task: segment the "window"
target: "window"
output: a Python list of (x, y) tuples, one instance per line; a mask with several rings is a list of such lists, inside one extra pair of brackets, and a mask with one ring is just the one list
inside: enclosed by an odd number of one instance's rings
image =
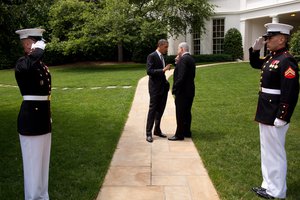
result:
[(223, 53), (223, 49), (224, 35), (224, 19), (213, 19), (213, 54), (219, 54)]
[(200, 36), (200, 33), (198, 32), (194, 32), (193, 35), (193, 50), (194, 50), (193, 54), (196, 55), (200, 55), (200, 49), (201, 51), (200, 43), (201, 45), (200, 38), (201, 40)]

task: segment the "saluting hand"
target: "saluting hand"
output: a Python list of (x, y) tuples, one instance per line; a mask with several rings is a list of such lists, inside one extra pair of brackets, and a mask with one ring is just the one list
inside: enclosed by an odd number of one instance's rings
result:
[(261, 49), (264, 45), (265, 44), (264, 39), (263, 37), (259, 37), (259, 39), (258, 37), (252, 46), (254, 51), (255, 50), (256, 51)]
[(39, 48), (43, 50), (44, 50), (46, 45), (44, 41), (40, 40), (38, 41), (33, 44), (32, 43), (31, 49)]

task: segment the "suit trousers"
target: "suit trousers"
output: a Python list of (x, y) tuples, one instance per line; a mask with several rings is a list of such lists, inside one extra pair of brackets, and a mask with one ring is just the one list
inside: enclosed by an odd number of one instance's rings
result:
[(286, 154), (285, 149), (285, 139), (287, 131), (290, 125), (288, 124), (282, 127), (277, 127), (263, 124), (259, 123), (260, 136), (261, 158), (261, 164), (263, 180), (261, 187), (265, 188), (268, 194), (274, 197), (279, 198), (286, 198), (286, 192), (287, 188), (286, 184), (287, 164)]
[(34, 136), (29, 136), (19, 135), (21, 146), (23, 161), (24, 182), (24, 186), (25, 200), (49, 200), (48, 188), (49, 166), (50, 161), (51, 139), (51, 133), (46, 134)]
[(160, 125), (162, 116), (164, 112), (167, 100), (168, 93), (169, 89), (169, 87), (166, 87), (162, 94), (152, 95), (150, 93), (150, 98), (149, 109), (147, 118), (146, 133), (148, 135), (152, 135), (152, 131), (154, 123), (155, 121), (155, 126), (154, 131), (159, 132), (161, 132)]
[(185, 95), (176, 95), (175, 98), (176, 112), (176, 116), (177, 126), (175, 135), (180, 138), (181, 138), (185, 136), (191, 136), (191, 127), (192, 117), (191, 110), (194, 96), (190, 97)]

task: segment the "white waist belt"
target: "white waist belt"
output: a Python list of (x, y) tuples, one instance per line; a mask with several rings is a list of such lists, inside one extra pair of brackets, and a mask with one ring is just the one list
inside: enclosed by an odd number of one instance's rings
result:
[(50, 94), (49, 96), (42, 96), (28, 95), (24, 95), (23, 98), (23, 100), (29, 101), (27, 100), (31, 101), (29, 100), (34, 101), (46, 101), (51, 99), (51, 98)]
[(262, 86), (261, 91), (261, 92), (269, 94), (273, 94), (280, 95), (281, 93), (282, 92), (278, 89), (273, 89), (263, 88)]

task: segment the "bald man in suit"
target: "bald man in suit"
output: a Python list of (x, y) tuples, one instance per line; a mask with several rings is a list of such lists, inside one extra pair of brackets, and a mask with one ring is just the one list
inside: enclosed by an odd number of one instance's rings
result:
[(178, 53), (176, 65), (174, 72), (174, 81), (172, 91), (173, 95), (175, 95), (176, 115), (177, 127), (175, 135), (167, 139), (173, 141), (180, 140), (184, 140), (185, 137), (192, 137), (191, 129), (191, 125), (192, 117), (191, 110), (193, 101), (195, 94), (195, 84), (194, 86), (195, 70), (196, 68), (194, 59), (189, 52), (189, 45), (185, 42), (181, 42), (178, 47)]

